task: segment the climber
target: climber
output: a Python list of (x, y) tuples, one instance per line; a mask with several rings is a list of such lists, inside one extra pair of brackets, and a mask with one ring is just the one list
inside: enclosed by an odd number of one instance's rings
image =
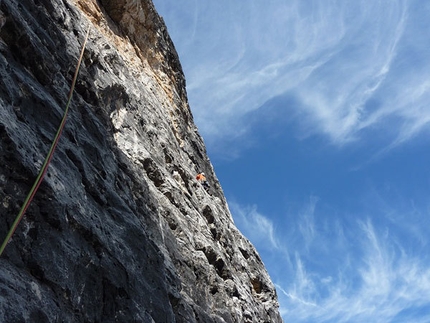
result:
[(205, 190), (207, 193), (208, 191), (210, 186), (206, 179), (205, 175), (202, 171), (201, 173), (197, 174), (196, 178), (201, 184)]

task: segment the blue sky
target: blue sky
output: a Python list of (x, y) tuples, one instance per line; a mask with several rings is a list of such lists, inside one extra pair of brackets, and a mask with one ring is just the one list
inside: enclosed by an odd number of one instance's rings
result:
[(277, 288), (282, 318), (287, 322), (430, 322), (430, 138), (430, 28), (428, 22), (430, 3), (417, 0), (314, 0), (199, 1), (195, 0), (179, 1), (154, 0), (157, 9), (164, 19), (179, 55), (186, 76), (189, 101), (197, 125), (206, 143), (210, 157), (223, 188), (237, 226), (256, 246)]

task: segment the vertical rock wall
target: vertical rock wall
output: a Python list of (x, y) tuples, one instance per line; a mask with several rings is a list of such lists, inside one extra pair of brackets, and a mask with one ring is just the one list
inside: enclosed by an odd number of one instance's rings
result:
[[(275, 289), (254, 247), (236, 229), (188, 105), (184, 78), (176, 52), (163, 23), (149, 0), (0, 0), (0, 240), (5, 237), (42, 164), (60, 122), (86, 30), (90, 27), (90, 35), (66, 125), (46, 177), (21, 223), (0, 260), (0, 322), (251, 322), (281, 322)], [(209, 195), (195, 180), (195, 173), (204, 170), (212, 185)]]

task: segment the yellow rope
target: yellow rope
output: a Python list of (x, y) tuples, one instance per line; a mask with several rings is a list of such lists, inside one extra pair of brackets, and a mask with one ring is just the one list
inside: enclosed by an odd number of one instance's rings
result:
[(54, 152), (57, 145), (65, 124), (68, 111), (80, 67), (82, 60), (86, 44), (88, 39), (90, 27), (88, 28), (77, 65), (68, 97), (68, 99), (63, 117), (54, 139), (40, 171), (18, 214), (7, 235), (0, 248), (0, 256), (1, 256), (5, 248), (15, 231), (19, 223), (23, 217), (32, 200), (42, 181), (46, 173)]

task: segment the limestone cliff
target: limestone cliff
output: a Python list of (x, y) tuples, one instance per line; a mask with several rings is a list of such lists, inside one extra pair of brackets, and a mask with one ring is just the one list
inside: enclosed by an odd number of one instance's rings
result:
[[(187, 322), (281, 322), (275, 289), (254, 247), (236, 229), (223, 194), (188, 106), (184, 77), (179, 60), (163, 21), (156, 12), (150, 0), (0, 0), (0, 240), (4, 239), (43, 162), (61, 119), (86, 30), (90, 28), (89, 38), (66, 125), (46, 177), (8, 246), (0, 259), (0, 322)], [(195, 181), (195, 174), (204, 170), (212, 185), (210, 195)]]

